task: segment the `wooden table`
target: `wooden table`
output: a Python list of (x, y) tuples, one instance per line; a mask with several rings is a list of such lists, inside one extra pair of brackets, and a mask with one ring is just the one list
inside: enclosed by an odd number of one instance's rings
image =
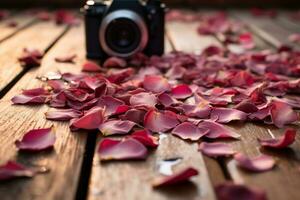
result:
[[(50, 108), (45, 105), (32, 107), (24, 106), (12, 106), (9, 100), (23, 89), (35, 88), (42, 84), (36, 77), (51, 71), (71, 72), (75, 73), (81, 71), (81, 64), (85, 61), (85, 57), (83, 25), (70, 27), (62, 25), (58, 26), (51, 22), (38, 21), (20, 11), (0, 23), (0, 165), (11, 159), (29, 166), (33, 165), (45, 166), (51, 170), (47, 173), (35, 176), (31, 179), (18, 179), (0, 184), (0, 200), (12, 199), (45, 200), (49, 199), (58, 200), (80, 199), (99, 200), (123, 200), (208, 199), (216, 199), (213, 186), (228, 180), (264, 189), (270, 199), (285, 200), (291, 200), (300, 199), (300, 139), (298, 135), (296, 142), (288, 149), (282, 151), (264, 152), (275, 157), (279, 161), (276, 168), (268, 172), (256, 174), (247, 173), (237, 168), (233, 162), (228, 159), (212, 159), (203, 155), (197, 151), (197, 144), (191, 144), (174, 137), (170, 136), (162, 140), (157, 150), (152, 152), (145, 162), (118, 162), (101, 164), (94, 150), (100, 135), (95, 132), (70, 132), (68, 123), (51, 122), (44, 119), (44, 113)], [(247, 24), (250, 31), (254, 33), (259, 48), (273, 48), (287, 41), (288, 35), (295, 32), (300, 33), (300, 25), (290, 20), (285, 12), (280, 13), (279, 17), (275, 19), (265, 18), (255, 18), (245, 12), (237, 11), (229, 11), (230, 16)], [(159, 160), (174, 157), (183, 157), (184, 161), (175, 167), (194, 166), (201, 174), (193, 179), (194, 185), (177, 187), (171, 190), (153, 190), (150, 183), (157, 174), (156, 165)], [(217, 38), (210, 36), (201, 36), (196, 33), (197, 23), (173, 22), (167, 22), (166, 51), (179, 50), (191, 52), (198, 51), (212, 44), (221, 45)], [(55, 125), (57, 138), (54, 151), (35, 154), (18, 153), (13, 141), (22, 137), (25, 132), (34, 128), (49, 127), (51, 123)], [(236, 125), (232, 128), (242, 135), (242, 139), (233, 143), (235, 150), (240, 151), (250, 156), (254, 156), (260, 154), (259, 146), (256, 137), (268, 137), (268, 128), (277, 137), (282, 131), (269, 126), (248, 123), (244, 125)], [(40, 67), (27, 70), (21, 67), (17, 60), (23, 48), (31, 46), (46, 52)], [(53, 59), (57, 56), (69, 52), (78, 54), (76, 65), (56, 63)], [(14, 28), (7, 26), (8, 21), (18, 21), (18, 26)]]

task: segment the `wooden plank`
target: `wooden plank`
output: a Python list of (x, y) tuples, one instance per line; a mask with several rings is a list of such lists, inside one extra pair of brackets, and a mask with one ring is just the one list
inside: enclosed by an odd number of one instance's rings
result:
[[(0, 24), (0, 42), (2, 42), (15, 34), (21, 30), (29, 26), (35, 22), (36, 21), (34, 17), (25, 13), (19, 13), (17, 14), (16, 14), (7, 18), (7, 19), (1, 21)], [(9, 22), (10, 23), (13, 22), (17, 24), (17, 25), (18, 26), (14, 27), (9, 26)]]
[(28, 29), (26, 29), (8, 40), (7, 40), (0, 44), (0, 93), (2, 97), (3, 91), (7, 85), (13, 81), (17, 77), (24, 72), (24, 68), (20, 65), (18, 61), (18, 57), (22, 54), (23, 49), (26, 47), (32, 48), (36, 48), (44, 52), (63, 32), (67, 28), (64, 26), (58, 26), (51, 22), (38, 22), (32, 26)]
[[(67, 200), (71, 199), (75, 199), (76, 192), (79, 180), (85, 149), (87, 134), (83, 132), (70, 133), (68, 123), (46, 121), (44, 114), (50, 108), (46, 105), (30, 107), (26, 106), (13, 106), (10, 101), (11, 97), (17, 94), (23, 89), (35, 88), (43, 85), (36, 77), (52, 71), (71, 72), (75, 73), (80, 71), (82, 62), (83, 62), (85, 53), (84, 47), (83, 26), (78, 27), (73, 27), (66, 34), (45, 56), (40, 67), (32, 69), (18, 81), (18, 82), (0, 102), (0, 162), (1, 164), (10, 159), (15, 160), (28, 165), (35, 165), (44, 166), (50, 169), (49, 173), (37, 175), (33, 178), (29, 179), (20, 179), (0, 184), (0, 195), (2, 200), (19, 199), (31, 200), (38, 199), (63, 199)], [(57, 140), (53, 151), (41, 153), (28, 154), (18, 153), (13, 141), (21, 138), (26, 131), (35, 128), (48, 127), (52, 125), (55, 127)], [(63, 55), (75, 52), (78, 56), (76, 60), (76, 64), (71, 64), (55, 63), (54, 58), (59, 55)], [(56, 34), (58, 28), (49, 26), (53, 29), (54, 33), (43, 24), (38, 27), (46, 29), (45, 32), (41, 28), (39, 32), (43, 32), (43, 35), (49, 37)], [(45, 33), (47, 29), (50, 33)]]

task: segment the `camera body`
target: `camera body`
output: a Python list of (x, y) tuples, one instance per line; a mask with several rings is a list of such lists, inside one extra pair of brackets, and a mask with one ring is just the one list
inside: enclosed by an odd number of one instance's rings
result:
[(162, 55), (164, 51), (164, 37), (165, 15), (165, 5), (160, 2), (160, 0), (148, 0), (148, 2), (137, 0), (125, 0), (97, 1), (89, 0), (84, 7), (86, 44), (87, 58), (104, 60), (110, 56), (125, 58), (131, 57), (137, 53), (141, 52), (148, 56), (155, 55)]

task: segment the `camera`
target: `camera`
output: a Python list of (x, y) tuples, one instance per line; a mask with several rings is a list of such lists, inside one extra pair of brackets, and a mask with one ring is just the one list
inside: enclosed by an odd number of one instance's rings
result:
[(164, 37), (165, 15), (165, 5), (159, 0), (150, 0), (146, 1), (136, 0), (104, 0), (100, 1), (92, 0), (88, 0), (83, 8), (84, 14), (87, 58), (104, 60), (108, 57), (112, 56), (124, 58), (127, 58), (141, 52), (148, 56), (155, 55), (162, 55), (164, 51)]

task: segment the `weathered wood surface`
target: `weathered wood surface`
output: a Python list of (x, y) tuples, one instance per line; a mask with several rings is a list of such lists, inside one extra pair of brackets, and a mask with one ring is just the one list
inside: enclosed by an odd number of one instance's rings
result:
[(58, 26), (51, 22), (38, 22), (33, 25), (29, 28), (22, 31), (18, 34), (11, 38), (1, 43), (0, 44), (0, 94), (3, 94), (2, 90), (4, 90), (6, 86), (13, 81), (18, 76), (24, 72), (24, 68), (20, 64), (18, 61), (18, 57), (20, 57), (24, 48), (36, 48), (41, 51), (45, 51), (61, 35), (66, 28), (65, 26)]
[[(18, 93), (23, 89), (35, 88), (41, 86), (41, 82), (35, 77), (46, 74), (50, 71), (73, 72), (75, 73), (80, 71), (82, 62), (83, 62), (85, 53), (84, 49), (83, 26), (71, 28), (45, 56), (40, 67), (32, 69), (25, 74), (18, 82), (3, 98), (0, 102), (0, 163), (2, 164), (8, 160), (16, 160), (29, 166), (34, 165), (44, 166), (50, 169), (49, 173), (38, 175), (31, 179), (20, 179), (0, 184), (0, 189), (1, 199), (5, 200), (18, 199), (74, 199), (77, 191), (85, 149), (87, 134), (82, 132), (71, 133), (69, 129), (68, 123), (62, 123), (52, 122), (45, 119), (44, 114), (50, 108), (46, 105), (33, 107), (23, 106), (12, 106), (10, 101), (11, 97)], [(55, 127), (57, 140), (53, 151), (42, 153), (25, 154), (17, 152), (14, 141), (21, 138), (25, 132), (34, 128), (48, 127), (52, 125)], [(44, 28), (45, 30), (40, 29), (39, 31), (43, 37), (36, 41), (32, 36), (38, 36), (35, 34), (29, 34), (27, 40), (35, 41), (40, 43), (52, 35), (56, 35), (64, 28), (51, 26), (50, 24), (40, 24), (38, 28)], [(67, 54), (70, 52), (75, 53), (79, 56), (76, 60), (77, 65), (71, 64), (55, 63), (54, 58), (59, 55)], [(3, 63), (10, 62), (9, 58), (1, 56)]]

